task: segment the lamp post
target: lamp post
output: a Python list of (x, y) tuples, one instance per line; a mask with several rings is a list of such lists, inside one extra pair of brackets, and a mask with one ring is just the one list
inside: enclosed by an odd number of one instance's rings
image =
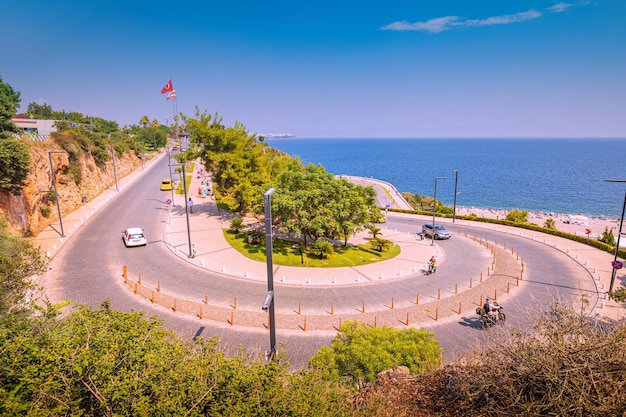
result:
[(433, 215), (432, 224), (433, 230), (433, 234), (431, 240), (431, 245), (434, 245), (435, 227), (435, 219), (436, 207), (437, 199), (436, 201), (437, 189), (437, 181), (440, 180), (445, 180), (448, 178), (446, 177), (435, 177), (434, 182), (434, 190)]
[[(609, 288), (609, 292), (612, 292), (613, 290), (615, 280), (617, 271), (617, 268), (615, 268), (620, 244), (620, 240), (622, 233), (622, 229), (626, 207), (626, 193), (625, 191), (623, 206), (620, 221), (620, 225), (616, 244), (613, 264), (611, 265), (613, 266), (610, 284)], [(626, 182), (626, 180), (612, 179), (606, 179), (605, 182)]]
[(455, 223), (456, 215), (456, 207), (457, 197), (458, 191), (457, 193), (458, 185), (458, 170), (453, 170), (454, 173), (455, 171), (455, 189), (454, 194), (453, 213), (453, 223)]
[(275, 322), (273, 278), (273, 248), (272, 229), (271, 206), (271, 197), (276, 190), (272, 187), (264, 194), (265, 214), (266, 255), (268, 286), (268, 291), (262, 307), (263, 310), (269, 310), (270, 344), (270, 350), (267, 356), (267, 360), (273, 360), (276, 350)]
[(65, 238), (60, 207), (57, 189), (56, 177), (53, 165), (52, 160), (51, 154), (56, 153), (63, 154), (66, 152), (58, 151), (48, 151), (52, 179), (53, 183), (53, 189), (55, 196), (59, 219), (61, 232), (61, 238)]
[[(170, 146), (168, 143), (166, 146), (168, 156), (168, 160), (169, 176), (170, 181), (173, 181), (172, 176), (171, 165), (171, 161)], [(172, 186), (171, 191), (171, 196), (172, 194), (171, 200), (173, 203), (174, 199), (174, 190)]]
[(182, 171), (184, 191), (185, 208), (187, 228), (188, 240), (189, 249), (189, 253), (188, 257), (193, 259), (195, 255), (195, 251), (192, 245), (190, 233), (189, 213), (188, 204), (187, 189), (186, 182), (186, 178), (185, 163), (181, 164), (175, 164), (172, 166), (182, 166)]

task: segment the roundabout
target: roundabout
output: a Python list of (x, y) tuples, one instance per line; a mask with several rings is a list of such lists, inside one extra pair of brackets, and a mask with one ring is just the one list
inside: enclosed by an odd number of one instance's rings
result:
[[(507, 325), (525, 328), (529, 311), (560, 299), (575, 301), (584, 295), (589, 301), (588, 315), (618, 311), (605, 309), (602, 288), (610, 274), (611, 256), (579, 243), (518, 229), (458, 220), (454, 225), (448, 220), (442, 221), (454, 236), (446, 241), (417, 240), (416, 233), (428, 218), (409, 214), (389, 213), (386, 224), (381, 225), (383, 237), (399, 244), (402, 249), (399, 256), (389, 261), (337, 270), (274, 267), (277, 337), (294, 368), (305, 366), (309, 357), (335, 337), (342, 323), (348, 320), (364, 321), (373, 326), (389, 325), (398, 328), (423, 327), (433, 331), (446, 356), (465, 350), (479, 342), (483, 333), (475, 309), (483, 297), (496, 295), (507, 311)], [(162, 196), (153, 178), (162, 178), (168, 171), (166, 160), (160, 160), (127, 184), (121, 183), (122, 191), (106, 198), (106, 205), (96, 200), (85, 206), (98, 205), (97, 213), (87, 221), (76, 212), (64, 220), (70, 227), (70, 237), (61, 241), (41, 237), (40, 244), (56, 249), (50, 263), (50, 270), (40, 278), (49, 300), (54, 303), (69, 299), (96, 308), (109, 299), (111, 307), (124, 311), (139, 311), (158, 316), (166, 326), (185, 338), (218, 337), (225, 351), (235, 353), (242, 347), (253, 354), (265, 352), (268, 346), (267, 314), (261, 308), (267, 289), (267, 272), (265, 263), (251, 261), (225, 245), (222, 230), (231, 219), (208, 200), (197, 199), (188, 234), (182, 197), (177, 196), (172, 206), (165, 204), (169, 194)], [(118, 234), (128, 223), (143, 225), (148, 239), (147, 247), (125, 248)], [(426, 263), (432, 254), (439, 256), (437, 273), (425, 276)], [(196, 254), (189, 259), (189, 235)], [(370, 236), (363, 234), (354, 237), (363, 241)]]

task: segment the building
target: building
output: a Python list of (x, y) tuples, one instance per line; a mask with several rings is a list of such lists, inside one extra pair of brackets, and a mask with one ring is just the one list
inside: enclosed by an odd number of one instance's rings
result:
[(56, 121), (54, 120), (44, 120), (32, 119), (22, 116), (15, 116), (10, 119), (16, 127), (20, 135), (26, 134), (33, 140), (45, 140), (49, 139), (51, 133), (58, 131), (54, 125)]

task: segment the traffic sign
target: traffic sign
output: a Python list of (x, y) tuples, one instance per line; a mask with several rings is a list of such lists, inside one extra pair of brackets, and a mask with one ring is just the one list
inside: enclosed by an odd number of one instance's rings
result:
[(612, 265), (614, 269), (621, 269), (623, 267), (623, 263), (621, 261), (617, 261), (617, 260), (612, 262)]
[(591, 230), (589, 229), (585, 229), (585, 232), (588, 236), (591, 232)]

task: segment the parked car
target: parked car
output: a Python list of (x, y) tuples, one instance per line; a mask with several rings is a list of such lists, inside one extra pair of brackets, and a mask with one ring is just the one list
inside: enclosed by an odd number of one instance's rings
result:
[(122, 233), (122, 238), (126, 247), (137, 246), (144, 246), (148, 243), (144, 233), (143, 229), (138, 227), (126, 228)]
[(435, 239), (449, 239), (451, 236), (450, 232), (443, 226), (439, 224), (432, 224), (424, 224), (422, 228), (422, 234), (425, 236), (429, 236)]
[(168, 191), (173, 189), (173, 183), (171, 179), (170, 178), (166, 178), (162, 180), (160, 190), (164, 191)]

